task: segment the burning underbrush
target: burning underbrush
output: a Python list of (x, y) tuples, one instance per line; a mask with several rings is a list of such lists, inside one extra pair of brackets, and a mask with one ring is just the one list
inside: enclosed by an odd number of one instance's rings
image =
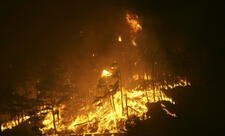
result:
[[(42, 120), (43, 127), (38, 129), (45, 135), (70, 134), (92, 134), (115, 133), (124, 133), (126, 130), (126, 123), (131, 117), (135, 116), (143, 120), (150, 118), (147, 114), (150, 103), (154, 103), (162, 101), (166, 101), (174, 105), (175, 103), (172, 98), (168, 97), (162, 90), (172, 89), (179, 86), (183, 87), (191, 85), (185, 76), (181, 77), (174, 74), (173, 75), (160, 69), (161, 64), (154, 59), (152, 67), (146, 70), (146, 66), (145, 62), (138, 54), (138, 50), (137, 34), (143, 29), (139, 22), (137, 15), (126, 14), (125, 20), (127, 25), (129, 26), (128, 36), (128, 40), (119, 35), (117, 39), (119, 51), (117, 51), (117, 56), (113, 58), (115, 60), (111, 65), (106, 68), (98, 69), (98, 78), (94, 79), (98, 82), (93, 88), (88, 91), (88, 95), (84, 96), (80, 95), (74, 96), (74, 94), (68, 95), (64, 99), (63, 95), (67, 94), (68, 90), (75, 90), (72, 86), (70, 80), (64, 80), (60, 78), (53, 82), (48, 79), (41, 81), (38, 80), (37, 84), (40, 86), (36, 88), (41, 102), (36, 105), (37, 108), (34, 114), (37, 116), (45, 116)], [(25, 114), (2, 124), (2, 130), (9, 129), (19, 125), (19, 123), (30, 119), (31, 115)], [(167, 114), (176, 118), (176, 114), (166, 109), (165, 105), (161, 105)], [(92, 58), (97, 57), (97, 54), (93, 53), (91, 55)], [(62, 86), (55, 87), (58, 83)], [(46, 83), (51, 85), (51, 87), (45, 85)]]
[[(87, 97), (85, 102), (84, 107), (80, 108), (74, 116), (74, 120), (70, 120), (70, 121), (66, 123), (68, 125), (63, 124), (63, 107), (61, 110), (62, 116), (56, 126), (58, 132), (67, 132), (77, 134), (84, 134), (120, 133), (124, 133), (126, 130), (125, 126), (126, 122), (130, 117), (135, 116), (144, 119), (151, 118), (146, 115), (148, 110), (147, 105), (149, 103), (153, 103), (161, 101), (167, 101), (173, 104), (176, 104), (172, 99), (168, 97), (163, 93), (162, 89), (174, 88), (180, 86), (184, 87), (190, 85), (189, 81), (178, 79), (174, 84), (156, 85), (160, 83), (155, 83), (154, 88), (152, 85), (153, 80), (143, 79), (138, 80), (133, 78), (133, 82), (137, 82), (137, 86), (131, 90), (131, 88), (127, 89), (120, 86), (121, 84), (120, 77), (115, 76), (115, 72), (112, 73), (103, 69), (101, 77), (99, 80), (99, 84), (97, 89), (93, 90), (95, 95)], [(52, 115), (50, 112), (46, 117), (43, 123), (47, 126), (43, 129), (43, 133), (45, 133), (50, 129), (54, 128), (53, 124)], [(164, 105), (162, 105), (167, 114), (176, 118), (176, 114), (168, 111)], [(67, 105), (64, 105), (65, 110)], [(145, 86), (142, 84), (147, 84)]]

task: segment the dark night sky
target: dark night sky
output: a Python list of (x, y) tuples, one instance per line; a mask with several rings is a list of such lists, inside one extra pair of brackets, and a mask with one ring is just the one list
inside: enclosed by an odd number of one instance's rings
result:
[[(162, 47), (168, 56), (176, 56), (172, 49), (178, 48), (192, 59), (190, 63), (194, 73), (193, 79), (198, 79), (200, 88), (206, 88), (195, 94), (198, 96), (203, 93), (206, 101), (207, 106), (212, 107), (213, 115), (217, 112), (216, 108), (220, 107), (219, 103), (224, 103), (222, 98), (225, 90), (221, 87), (224, 83), (224, 68), (221, 64), (224, 62), (223, 55), (223, 49), (225, 36), (224, 33), (223, 15), (224, 11), (223, 2), (209, 1), (205, 0), (197, 1), (179, 1), (173, 0), (167, 1), (163, 0), (135, 1), (89, 1), (58, 2), (54, 1), (43, 1), (29, 2), (12, 0), (0, 3), (0, 15), (1, 19), (0, 24), (0, 65), (0, 75), (1, 88), (8, 87), (15, 82), (22, 79), (24, 75), (35, 70), (42, 61), (51, 62), (57, 56), (62, 55), (62, 53), (71, 50), (75, 51), (73, 53), (79, 53), (84, 48), (73, 44), (79, 42), (78, 38), (80, 31), (91, 24), (99, 26), (102, 26), (99, 31), (104, 31), (105, 27), (110, 26), (110, 22), (121, 12), (129, 10), (140, 15), (143, 20), (145, 28), (148, 30), (148, 24), (154, 25), (154, 32), (158, 38)], [(77, 55), (78, 59), (81, 56)]]

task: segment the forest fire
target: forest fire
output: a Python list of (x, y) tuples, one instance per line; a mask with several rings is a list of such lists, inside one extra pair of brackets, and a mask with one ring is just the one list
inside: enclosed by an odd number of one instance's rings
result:
[(46, 1), (4, 1), (0, 3), (1, 8), (0, 73), (0, 136), (185, 136), (218, 135), (225, 130), (224, 119), (225, 119), (224, 100), (225, 93), (224, 88), (224, 67), (223, 63), (224, 27), (223, 15), (224, 11), (224, 2), (210, 1), (180, 1), (128, 0), (80, 1), (76, 0), (68, 1)]
[[(165, 95), (161, 90), (159, 90), (164, 88), (161, 86), (153, 89), (149, 88), (146, 90), (140, 90), (136, 89), (128, 90), (124, 89), (124, 88), (120, 91), (116, 91), (115, 94), (111, 94), (111, 92), (109, 96), (102, 97), (96, 101), (95, 101), (94, 105), (96, 106), (93, 110), (93, 105), (86, 105), (86, 107), (79, 112), (83, 114), (78, 115), (74, 121), (68, 126), (60, 126), (60, 124), (57, 125), (58, 131), (65, 129), (69, 130), (76, 134), (89, 134), (91, 133), (96, 134), (101, 133), (99, 134), (106, 133), (122, 133), (126, 130), (125, 127), (126, 120), (130, 117), (135, 116), (145, 119), (147, 118), (146, 112), (148, 110), (146, 106), (147, 103), (153, 103), (159, 101), (167, 101), (174, 104), (173, 100)], [(43, 124), (47, 125), (43, 131), (54, 127), (52, 123), (52, 116), (50, 112), (44, 120)], [(189, 83), (182, 79), (179, 83), (175, 83), (167, 86), (174, 87), (181, 86), (186, 87)], [(176, 117), (176, 114), (169, 112), (164, 105), (162, 105), (163, 109), (171, 116)], [(124, 93), (121, 101), (121, 91)], [(110, 78), (107, 71), (107, 77), (102, 78)], [(122, 106), (122, 104), (123, 103), (126, 105)], [(156, 89), (156, 88), (160, 88), (161, 89)]]
[[(140, 82), (133, 88), (128, 89), (122, 86), (119, 67), (114, 64), (108, 70), (104, 69), (101, 73), (101, 77), (99, 80), (100, 87), (97, 90), (97, 97), (92, 96), (88, 99), (91, 99), (91, 102), (85, 105), (85, 107), (81, 108), (79, 112), (74, 121), (70, 122), (67, 126), (61, 124), (57, 124), (57, 131), (61, 131), (66, 130), (72, 132), (76, 134), (88, 134), (117, 133), (122, 133), (126, 131), (125, 125), (127, 120), (133, 116), (136, 116), (140, 118), (145, 119), (149, 118), (146, 114), (148, 110), (147, 103), (154, 103), (160, 101), (167, 101), (173, 104), (175, 103), (174, 101), (163, 93), (162, 89), (174, 88), (175, 87), (182, 86), (184, 87), (191, 84), (187, 81), (182, 79), (176, 82), (164, 85), (159, 83), (155, 83), (155, 85), (150, 85), (149, 82), (154, 82), (150, 75), (145, 73), (144, 75), (136, 74), (130, 76), (133, 77), (133, 82)], [(141, 25), (138, 22), (138, 17), (135, 15), (126, 14), (126, 22), (130, 25), (131, 39), (132, 46), (136, 46), (136, 33), (142, 29)], [(47, 126), (42, 130), (45, 131), (51, 128), (54, 129), (51, 113), (48, 113), (43, 123)], [(167, 114), (176, 118), (176, 114), (172, 113), (166, 109), (165, 105), (161, 105)], [(143, 88), (142, 83), (146, 82), (148, 85), (149, 83), (148, 87)], [(121, 36), (119, 36), (117, 41), (122, 42)]]
[[(126, 124), (128, 120), (135, 116), (143, 120), (151, 118), (147, 113), (149, 109), (149, 104), (164, 101), (175, 104), (174, 100), (166, 95), (163, 91), (164, 90), (170, 89), (181, 86), (181, 87), (190, 86), (188, 81), (177, 76), (174, 76), (172, 81), (169, 79), (159, 78), (159, 72), (156, 74), (144, 71), (143, 73), (144, 66), (141, 65), (141, 70), (128, 70), (128, 67), (135, 69), (138, 64), (136, 62), (144, 62), (137, 57), (132, 58), (131, 61), (130, 66), (125, 65), (124, 61), (128, 62), (132, 55), (137, 55), (136, 51), (133, 51), (132, 54), (120, 53), (119, 59), (115, 60), (111, 65), (99, 72), (99, 78), (95, 89), (90, 90), (91, 93), (81, 99), (85, 101), (77, 103), (83, 106), (76, 110), (76, 115), (65, 116), (64, 113), (69, 112), (74, 113), (71, 111), (66, 111), (70, 106), (69, 102), (60, 104), (61, 99), (57, 98), (63, 93), (61, 90), (57, 92), (51, 91), (52, 98), (48, 100), (48, 97), (43, 97), (46, 106), (41, 106), (37, 115), (43, 115), (42, 123), (44, 127), (40, 129), (43, 134), (50, 135), (54, 135), (62, 133), (79, 134), (93, 134), (116, 133), (122, 133), (126, 132)], [(136, 37), (138, 32), (142, 30), (142, 27), (139, 22), (137, 15), (131, 15), (127, 13), (126, 16), (126, 22), (129, 26), (130, 30), (129, 31), (129, 43), (125, 43), (125, 45), (134, 45), (132, 46), (127, 46), (125, 52), (130, 53), (130, 48), (137, 45)], [(2, 130), (8, 129), (17, 126), (14, 121), (9, 121), (2, 125), (3, 126)], [(173, 117), (177, 117), (176, 113), (171, 113), (162, 103), (162, 107), (166, 112), (167, 114)], [(67, 89), (71, 87), (70, 80), (63, 81), (63, 85), (67, 85), (67, 87), (61, 87)], [(122, 38), (119, 34), (117, 41), (122, 43)], [(22, 120), (28, 120), (32, 116), (25, 116)], [(92, 52), (90, 56), (95, 59), (96, 55)], [(67, 100), (74, 99), (71, 95)], [(80, 99), (81, 96), (77, 96), (76, 99)], [(125, 74), (128, 71), (133, 73)], [(73, 101), (72, 104), (76, 104)]]

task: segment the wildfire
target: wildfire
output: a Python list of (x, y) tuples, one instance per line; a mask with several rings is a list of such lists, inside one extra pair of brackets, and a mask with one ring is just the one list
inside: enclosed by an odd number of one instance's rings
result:
[[(173, 100), (165, 95), (160, 89), (167, 89), (167, 87), (159, 86), (155, 88), (148, 88), (147, 90), (131, 89), (131, 90), (123, 88), (121, 91), (117, 91), (112, 97), (108, 97), (104, 99), (99, 100), (97, 105), (86, 105), (86, 107), (82, 108), (78, 115), (77, 115), (76, 119), (67, 126), (63, 125), (61, 120), (56, 120), (57, 131), (69, 130), (77, 134), (88, 134), (92, 133), (93, 134), (105, 133), (106, 131), (112, 133), (117, 133), (122, 131), (120, 130), (125, 130), (125, 123), (128, 118), (134, 115), (138, 117), (143, 117), (147, 118), (146, 114), (148, 110), (146, 106), (147, 103), (152, 103), (160, 101), (167, 101), (173, 104), (176, 104)], [(41, 129), (42, 132), (45, 133), (49, 130), (54, 128), (53, 121), (53, 116), (52, 111), (42, 111), (44, 112), (48, 112), (43, 122), (44, 128)], [(173, 88), (179, 86), (187, 86), (191, 84), (185, 80), (182, 79), (177, 83), (167, 85)], [(3, 130), (9, 128), (9, 129), (16, 125), (16, 121), (12, 121), (4, 125)], [(172, 113), (166, 109), (165, 105), (161, 104), (165, 112), (170, 116), (177, 117), (176, 114)], [(102, 77), (112, 76), (112, 73), (106, 70), (103, 70), (102, 73), (104, 76)], [(151, 77), (145, 73), (143, 76), (144, 79), (147, 80), (151, 79)], [(137, 80), (141, 77), (135, 73), (135, 79), (133, 80)], [(59, 112), (66, 106), (62, 104), (59, 108)], [(28, 116), (23, 119), (29, 119)], [(123, 94), (120, 94), (122, 90)], [(121, 100), (122, 96), (124, 98)], [(114, 104), (113, 106), (112, 101)]]
[[(105, 83), (117, 81), (112, 85), (104, 86), (103, 92), (104, 96), (97, 93), (97, 99), (93, 96), (88, 99), (93, 99), (94, 102), (88, 103), (82, 108), (78, 112), (75, 119), (66, 126), (60, 126), (60, 123), (57, 124), (57, 127), (69, 130), (76, 134), (97, 134), (109, 132), (110, 133), (115, 133), (122, 132), (125, 128), (125, 124), (129, 117), (136, 116), (144, 119), (148, 118), (146, 114), (148, 110), (147, 105), (148, 103), (152, 103), (160, 101), (167, 101), (173, 104), (176, 104), (172, 99), (168, 97), (163, 93), (162, 89), (174, 88), (178, 86), (187, 86), (191, 84), (182, 78), (177, 82), (168, 84), (165, 80), (166, 85), (162, 85), (158, 83), (153, 86), (150, 86), (142, 90), (139, 84), (132, 89), (128, 89), (124, 88), (121, 84), (120, 74), (116, 74), (117, 67), (114, 68), (109, 70), (104, 69), (101, 73), (101, 82), (108, 81)], [(142, 30), (142, 27), (139, 23), (137, 15), (126, 14), (126, 20), (130, 27), (130, 31), (131, 43), (133, 46), (137, 46), (136, 39), (136, 33)], [(139, 80), (143, 80), (147, 82), (154, 79), (145, 72), (144, 75), (134, 74), (131, 78), (138, 83)], [(47, 125), (47, 129), (53, 128), (52, 117), (50, 113), (46, 117), (46, 121), (42, 122)], [(172, 113), (166, 109), (165, 105), (161, 105), (166, 113), (171, 116), (176, 117), (176, 114)], [(117, 41), (122, 43), (122, 38), (119, 34)]]
[[(123, 88), (123, 93), (124, 91), (123, 97), (124, 97), (123, 101), (121, 101), (121, 94), (119, 90), (113, 97), (114, 101), (115, 109), (113, 109), (112, 104), (109, 100), (106, 100), (102, 101), (102, 105), (96, 107), (96, 109), (90, 112), (86, 112), (84, 111), (82, 115), (78, 116), (77, 117), (75, 121), (70, 124), (69, 129), (73, 130), (75, 133), (79, 133), (80, 128), (84, 128), (82, 133), (92, 133), (93, 125), (95, 125), (96, 129), (95, 133), (104, 133), (107, 129), (110, 133), (121, 132), (121, 129), (125, 129), (125, 122), (128, 118), (130, 116), (135, 115), (139, 117), (142, 117), (146, 113), (148, 109), (147, 110), (146, 104), (163, 100), (168, 101), (174, 104), (174, 101), (170, 98), (165, 95), (161, 90), (155, 89), (157, 90), (150, 89), (145, 91), (141, 90), (127, 90)], [(163, 110), (165, 110), (167, 114), (171, 116), (176, 117), (176, 114), (172, 113), (171, 113), (164, 107), (163, 106)], [(124, 107), (122, 106), (122, 102), (125, 103)], [(154, 97), (153, 93), (155, 93), (155, 98), (152, 97)], [(89, 111), (88, 108), (85, 110)]]
[[(134, 89), (129, 89), (121, 88), (121, 90), (117, 90), (115, 94), (112, 94), (107, 97), (99, 99), (95, 102), (96, 104), (94, 109), (93, 105), (89, 105), (80, 111), (81, 114), (77, 116), (77, 117), (67, 128), (77, 134), (90, 134), (110, 132), (111, 133), (117, 133), (122, 131), (120, 130), (125, 130), (125, 123), (128, 118), (134, 115), (141, 118), (146, 119), (147, 117), (146, 112), (147, 114), (148, 109), (146, 106), (147, 103), (152, 103), (160, 101), (167, 101), (173, 104), (176, 104), (173, 100), (165, 95), (161, 90), (166, 88), (160, 85), (153, 88), (149, 87), (148, 89), (144, 90), (136, 88)], [(170, 86), (175, 87), (180, 86), (187, 86), (188, 82), (185, 80), (181, 80), (177, 83), (167, 85)], [(137, 74), (133, 75), (134, 80), (138, 80), (139, 78), (143, 77), (144, 80), (151, 80), (151, 77), (145, 73), (144, 75), (140, 76)], [(172, 113), (166, 109), (165, 105), (162, 105), (163, 110), (170, 116), (177, 117), (176, 114)], [(113, 74), (109, 72), (111, 76)], [(107, 70), (103, 70), (103, 72), (105, 71)]]
[[(46, 126), (40, 130), (45, 134), (48, 131), (57, 127), (57, 131), (63, 131), (67, 130), (76, 134), (96, 134), (109, 132), (110, 133), (114, 133), (123, 132), (125, 129), (125, 124), (128, 119), (132, 116), (136, 116), (144, 119), (148, 118), (146, 114), (148, 110), (147, 104), (156, 102), (161, 101), (167, 101), (175, 105), (175, 103), (172, 98), (168, 97), (163, 93), (162, 89), (174, 88), (180, 86), (184, 87), (191, 85), (188, 81), (183, 79), (179, 78), (179, 80), (173, 83), (169, 83), (164, 80), (165, 84), (161, 84), (161, 82), (157, 82), (151, 76), (146, 73), (142, 74), (143, 75), (137, 74), (131, 75), (131, 79), (135, 82), (142, 80), (146, 85), (150, 81), (154, 82), (154, 85), (150, 84), (146, 87), (140, 88), (141, 84), (137, 85), (131, 89), (126, 88), (122, 86), (121, 75), (118, 67), (114, 66), (107, 70), (106, 69), (102, 70), (101, 75), (101, 82), (104, 82), (104, 80), (110, 81), (112, 77), (113, 85), (104, 86), (101, 93), (105, 95), (95, 94), (99, 95), (96, 100), (96, 96), (90, 96), (87, 98), (92, 100), (92, 102), (83, 104), (83, 108), (79, 109), (77, 115), (72, 115), (76, 118), (65, 125), (60, 114), (66, 105), (61, 105), (58, 107), (54, 107), (50, 110), (43, 111), (46, 115), (42, 123)], [(127, 13), (126, 16), (126, 21), (130, 27), (130, 31), (131, 43), (133, 46), (137, 46), (136, 39), (136, 33), (142, 30), (142, 27), (139, 22), (137, 15), (131, 15)], [(2, 130), (16, 126), (16, 121), (12, 121), (4, 124)], [(162, 103), (163, 110), (170, 116), (176, 117), (176, 114), (169, 112), (166, 108)], [(117, 41), (122, 43), (122, 38), (119, 34)], [(92, 57), (96, 57), (96, 54), (92, 53)], [(31, 118), (29, 117), (25, 117), (23, 120)], [(135, 66), (138, 64), (135, 62)], [(93, 92), (97, 92), (94, 89)]]

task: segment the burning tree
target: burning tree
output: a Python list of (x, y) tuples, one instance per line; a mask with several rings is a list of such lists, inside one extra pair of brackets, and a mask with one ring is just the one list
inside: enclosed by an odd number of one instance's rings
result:
[[(47, 127), (49, 129), (53, 127), (55, 135), (57, 132), (57, 126), (61, 127), (60, 126), (59, 124), (60, 120), (60, 111), (63, 106), (63, 103), (69, 100), (70, 98), (72, 86), (71, 85), (68, 78), (62, 68), (55, 66), (57, 67), (46, 67), (42, 72), (43, 76), (42, 77), (37, 84), (37, 88), (40, 92), (38, 96), (38, 98), (42, 103), (43, 104), (42, 109), (43, 112), (46, 112), (47, 116), (45, 121), (43, 122)], [(52, 119), (50, 119), (50, 117), (51, 115)], [(42, 130), (45, 131), (46, 129)]]
[[(17, 133), (13, 131), (19, 131), (22, 133), (34, 133), (39, 134), (43, 133), (38, 129), (43, 128), (42, 122), (44, 118), (45, 114), (41, 114), (41, 108), (40, 110), (41, 103), (36, 98), (30, 97), (26, 94), (26, 90), (23, 89), (25, 88), (20, 88), (20, 90), (17, 86), (17, 88), (11, 89), (7, 89), (4, 94), (4, 97), (0, 99), (2, 100), (1, 104), (3, 104), (3, 101), (8, 103), (7, 104), (1, 105), (1, 120), (2, 124), (1, 129), (5, 130), (4, 131), (3, 134), (6, 135), (15, 135), (10, 133)], [(35, 94), (34, 90), (33, 90), (31, 95)]]
[[(121, 46), (118, 55), (114, 58), (117, 62), (103, 69), (101, 73), (101, 76), (98, 81), (97, 89), (93, 90), (95, 95), (89, 99), (93, 99), (93, 103), (91, 103), (96, 105), (87, 104), (86, 107), (81, 110), (81, 114), (73, 121), (69, 127), (70, 130), (74, 130), (76, 134), (78, 129), (80, 133), (96, 133), (117, 132), (121, 132), (125, 131), (125, 121), (133, 116), (137, 116), (138, 118), (147, 119), (150, 117), (147, 112), (149, 107), (148, 105), (151, 103), (156, 103), (160, 101), (167, 101), (172, 104), (176, 103), (172, 99), (164, 94), (163, 89), (174, 88), (178, 86), (185, 86), (189, 85), (189, 82), (181, 78), (174, 75), (172, 76), (167, 72), (161, 70), (163, 62), (158, 59), (157, 54), (152, 56), (152, 61), (153, 65), (151, 69), (145, 67), (146, 65), (143, 59), (138, 55), (137, 44), (136, 40), (137, 32), (142, 30), (141, 26), (136, 15), (126, 14), (126, 22), (128, 23), (130, 30), (129, 32), (130, 36), (129, 42), (126, 43), (126, 40), (123, 40), (121, 35), (119, 35), (117, 40)], [(176, 116), (164, 108), (166, 113), (170, 116), (175, 117)], [(93, 132), (93, 124), (95, 128)]]

